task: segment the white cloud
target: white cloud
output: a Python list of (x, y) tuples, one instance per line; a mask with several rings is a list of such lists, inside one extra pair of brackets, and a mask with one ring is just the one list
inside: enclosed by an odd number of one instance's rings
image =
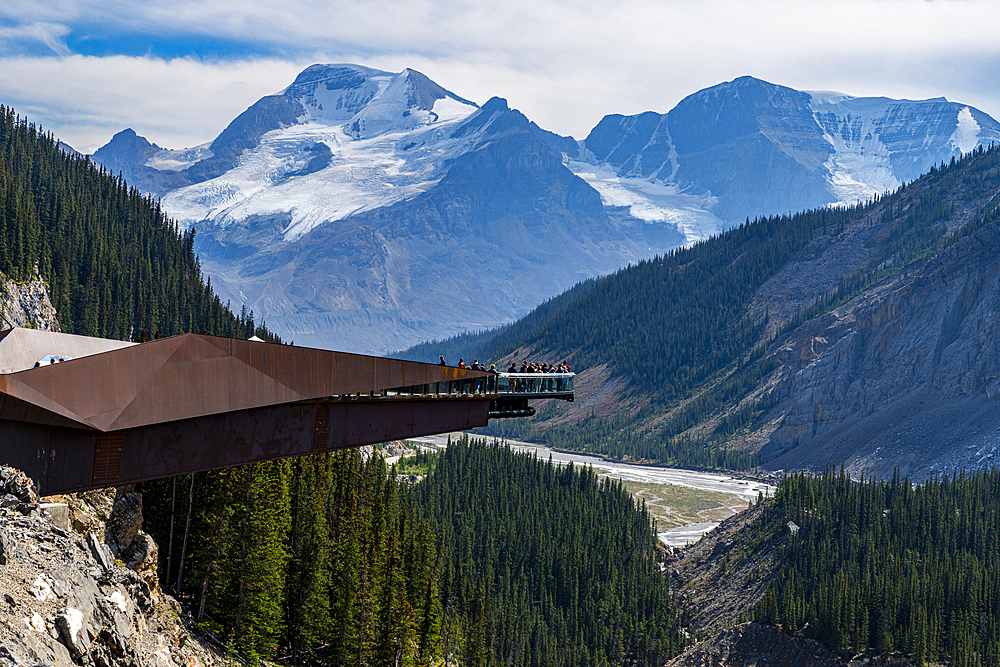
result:
[(186, 58), (167, 61), (153, 58), (72, 56), (44, 58), (17, 57), (0, 59), (0, 101), (11, 106), (79, 150), (89, 153), (108, 141), (114, 133), (128, 127), (152, 141), (171, 148), (189, 147), (212, 139), (240, 112), (262, 96), (276, 92), (289, 82), (301, 68), (295, 63), (266, 59), (229, 62), (206, 62)]
[(35, 43), (39, 43), (45, 46), (53, 52), (62, 55), (69, 55), (70, 51), (64, 40), (70, 32), (70, 28), (62, 24), (45, 22), (33, 22), (35, 23), (20, 24), (13, 27), (0, 26), (0, 45), (7, 48), (27, 47)]
[[(415, 1), (355, 0), (333, 3), (296, 0), (275, 3), (258, 0), (119, 0), (61, 0), (56, 3), (28, 2), (0, 10), (10, 21), (33, 21), (35, 25), (72, 26), (75, 33), (150, 35), (182, 41), (197, 36), (263, 45), (285, 56), (227, 61), (113, 57), (0, 58), (0, 98), (85, 150), (92, 150), (126, 125), (166, 147), (180, 147), (210, 140), (234, 117), (261, 96), (284, 88), (302, 68), (313, 62), (356, 62), (393, 71), (412, 66), (461, 96), (480, 102), (499, 94), (545, 128), (582, 138), (606, 113), (665, 112), (695, 90), (746, 74), (800, 89), (840, 90), (850, 94), (918, 98), (948, 96), (1000, 116), (1000, 89), (995, 74), (1000, 57), (1000, 16), (986, 0), (759, 0), (622, 0), (510, 0), (502, 4), (455, 0)], [(52, 31), (54, 45), (66, 34)]]

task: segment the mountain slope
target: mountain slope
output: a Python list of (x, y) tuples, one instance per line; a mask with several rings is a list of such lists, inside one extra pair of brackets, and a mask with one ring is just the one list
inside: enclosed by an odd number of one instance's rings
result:
[(186, 228), (197, 230), (196, 249), (222, 298), (253, 308), (287, 338), (312, 345), (381, 353), (422, 341), (503, 325), (578, 282), (710, 236), (752, 217), (858, 201), (893, 189), (941, 162), (1000, 138), (1000, 124), (976, 109), (941, 99), (917, 102), (804, 92), (746, 77), (696, 92), (666, 114), (607, 115), (583, 142), (547, 132), (496, 97), (480, 108), (413, 70), (391, 73), (355, 65), (312, 65), (285, 90), (254, 103), (210, 143), (178, 151), (162, 149), (125, 130), (95, 154), (95, 158), (147, 192), (163, 195), (162, 206)]
[(609, 455), (701, 464), (737, 464), (736, 452), (754, 453), (767, 468), (821, 467), (846, 461), (852, 472), (889, 474), (895, 467), (918, 478), (963, 466), (980, 466), (995, 460), (1000, 411), (993, 402), (1000, 375), (996, 307), (998, 300), (1000, 150), (978, 151), (877, 201), (856, 208), (820, 211), (758, 221), (696, 246), (607, 277), (527, 334), (512, 340), (501, 335), (468, 355), (484, 359), (506, 350), (573, 361), (584, 387), (592, 374), (600, 385), (630, 387), (611, 404), (601, 403), (599, 386), (563, 414), (545, 413), (533, 436), (561, 446), (593, 449)]

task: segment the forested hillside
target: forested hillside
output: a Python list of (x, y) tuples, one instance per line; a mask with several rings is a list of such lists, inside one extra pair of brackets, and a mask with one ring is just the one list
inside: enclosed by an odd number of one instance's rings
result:
[(71, 155), (60, 149), (58, 142), (9, 108), (0, 106), (0, 272), (16, 280), (27, 281), (38, 275), (48, 283), (62, 329), (66, 332), (137, 341), (144, 330), (149, 338), (188, 332), (201, 332), (246, 338), (255, 334), (267, 340), (278, 340), (249, 313), (233, 314), (203, 281), (199, 263), (193, 252), (194, 233), (183, 232), (161, 211), (159, 204), (80, 155)]
[(430, 473), (412, 488), (389, 473), (379, 456), (364, 460), (356, 450), (199, 474), (195, 476), (144, 484), (146, 528), (160, 543), (165, 585), (177, 585), (199, 619), (231, 639), (244, 654), (341, 665), (392, 664), (431, 665), (451, 656), (465, 665), (582, 665), (615, 664), (659, 665), (679, 649), (681, 640), (666, 580), (661, 574), (648, 514), (637, 507), (620, 483), (599, 480), (591, 470), (561, 469), (500, 446), (465, 440), (453, 443), (440, 455), (419, 457), (410, 463)]
[[(532, 423), (505, 424), (505, 435), (608, 455), (676, 464), (742, 467), (753, 464), (777, 423), (782, 444), (769, 448), (770, 457), (797, 445), (803, 430), (780, 431), (797, 374), (847, 334), (847, 315), (824, 316), (841, 307), (871, 304), (871, 312), (861, 315), (876, 328), (878, 305), (889, 289), (931, 284), (926, 275), (947, 258), (960, 270), (962, 256), (993, 242), (986, 237), (997, 221), (1000, 186), (1000, 149), (977, 150), (894, 192), (855, 207), (811, 211), (755, 220), (714, 238), (609, 275), (542, 318), (530, 316), (531, 328), (512, 326), (461, 355), (491, 362), (519, 353), (547, 360), (569, 358), (583, 388), (590, 368), (607, 369), (607, 378), (596, 381), (627, 387), (613, 402), (601, 399), (609, 393), (597, 387), (562, 414), (546, 407)], [(905, 313), (917, 313), (922, 299), (915, 294), (895, 298)], [(981, 283), (986, 277), (972, 264), (965, 282)], [(957, 341), (953, 333), (940, 332), (939, 350)]]
[[(961, 667), (1000, 664), (1000, 471), (994, 470), (929, 481), (916, 487), (907, 479), (853, 482), (845, 474), (816, 477), (794, 476), (785, 480), (757, 523), (742, 534), (730, 553), (734, 562), (774, 535), (786, 543), (768, 593), (752, 612), (754, 620), (780, 625), (787, 630), (800, 630), (846, 656), (865, 651), (910, 655), (920, 664), (932, 661)], [(799, 527), (791, 535), (788, 521)]]

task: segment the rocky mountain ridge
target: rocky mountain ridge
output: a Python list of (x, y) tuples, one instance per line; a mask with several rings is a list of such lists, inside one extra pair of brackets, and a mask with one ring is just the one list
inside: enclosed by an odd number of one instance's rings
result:
[[(917, 101), (870, 97), (859, 98), (837, 93), (799, 91), (746, 76), (693, 93), (665, 114), (649, 112), (633, 116), (611, 115), (604, 117), (583, 142), (579, 162), (570, 162), (574, 172), (584, 176), (608, 200), (627, 204), (637, 217), (683, 220), (683, 197), (703, 196), (702, 209), (716, 218), (717, 231), (752, 218), (840, 204), (852, 204), (892, 190), (923, 175), (932, 167), (977, 148), (1000, 142), (1000, 123), (978, 109), (941, 98)], [(704, 224), (687, 213), (688, 225)]]

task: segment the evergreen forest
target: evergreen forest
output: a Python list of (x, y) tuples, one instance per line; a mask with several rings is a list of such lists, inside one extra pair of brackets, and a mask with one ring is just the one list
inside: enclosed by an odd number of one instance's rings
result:
[(557, 467), (499, 444), (463, 438), (439, 454), (416, 456), (403, 464), (424, 474), (420, 480), (387, 467), (378, 455), (365, 458), (356, 450), (260, 464), (142, 484), (146, 528), (161, 546), (162, 586), (179, 590), (201, 623), (225, 638), (245, 656), (282, 660), (297, 664), (374, 665), (437, 665), (456, 660), (464, 665), (661, 665), (682, 647), (676, 613), (657, 555), (657, 539), (645, 508), (637, 506), (619, 482), (601, 479), (589, 468)]
[[(905, 654), (920, 664), (934, 662), (963, 667), (1000, 664), (1000, 471), (995, 469), (915, 484), (905, 479), (851, 481), (843, 472), (814, 477), (799, 474), (786, 479), (756, 525), (751, 525), (730, 551), (730, 559), (751, 558), (775, 537), (782, 545), (769, 591), (750, 616), (761, 623), (780, 624), (786, 631), (801, 631), (845, 656), (861, 652)], [(799, 528), (793, 535), (789, 521)]]
[(188, 332), (245, 338), (255, 335), (276, 343), (278, 338), (244, 310), (235, 316), (203, 280), (199, 262), (193, 251), (194, 232), (181, 230), (163, 212), (159, 204), (83, 156), (68, 154), (52, 136), (15, 114), (12, 108), (0, 106), (0, 274), (21, 283), (39, 277), (46, 282), (63, 332), (133, 341)]

